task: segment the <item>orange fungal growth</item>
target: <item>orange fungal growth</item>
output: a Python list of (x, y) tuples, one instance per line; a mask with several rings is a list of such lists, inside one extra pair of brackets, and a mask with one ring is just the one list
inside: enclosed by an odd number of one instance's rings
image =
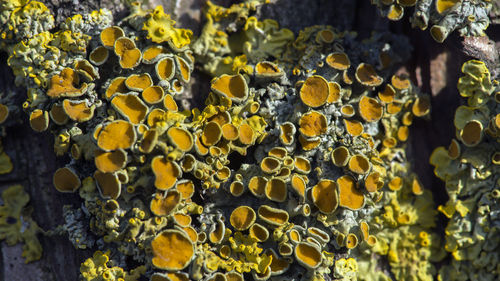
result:
[(287, 196), (287, 187), (286, 183), (283, 179), (277, 178), (273, 178), (268, 181), (267, 182), (265, 188), (265, 194), (268, 199), (272, 201), (279, 202), (283, 202), (286, 200)]
[(296, 131), (295, 125), (293, 123), (289, 122), (286, 122), (280, 125), (280, 140), (283, 145), (291, 145), (294, 141), (294, 135)]
[(401, 104), (398, 102), (394, 101), (394, 102), (387, 104), (386, 109), (387, 113), (392, 115), (400, 112), (402, 108), (402, 104)]
[(271, 275), (278, 275), (284, 273), (289, 267), (290, 263), (287, 259), (281, 258), (277, 255), (273, 249), (266, 249), (265, 254), (271, 256), (271, 263), (270, 265)]
[(299, 141), (305, 151), (308, 151), (313, 149), (319, 146), (320, 142), (321, 142), (319, 138), (307, 139), (304, 136), (300, 135), (299, 136)]
[(250, 145), (254, 143), (255, 134), (254, 131), (250, 125), (246, 124), (242, 124), (239, 128), (239, 142), (244, 145)]
[(250, 207), (246, 206), (240, 206), (236, 208), (235, 208), (231, 214), (229, 219), (231, 224), (235, 230), (240, 231), (244, 231), (248, 229), (252, 226), (256, 219), (256, 214), (254, 210)]
[(168, 94), (167, 94), (163, 100), (163, 104), (166, 110), (173, 112), (177, 112), (178, 110), (178, 106), (174, 99), (172, 95)]
[(326, 133), (327, 127), (327, 122), (326, 118), (322, 113), (315, 111), (310, 111), (302, 116), (299, 121), (299, 130), (304, 137), (309, 137), (311, 138), (319, 136)]
[(359, 154), (352, 156), (349, 160), (348, 164), (349, 170), (355, 173), (360, 174), (365, 174), (370, 170), (371, 166), (371, 165), (367, 157), (363, 155)]
[(107, 60), (109, 56), (109, 50), (106, 48), (102, 46), (99, 46), (96, 48), (90, 53), (89, 57), (90, 63), (91, 61), (94, 65), (99, 66), (105, 63)]
[(346, 53), (342, 52), (336, 52), (329, 54), (326, 58), (326, 63), (331, 67), (337, 70), (346, 70), (350, 67), (351, 63)]
[(265, 242), (269, 237), (269, 232), (266, 227), (265, 227), (258, 223), (253, 223), (249, 230), (249, 236), (255, 239), (259, 242)]
[(465, 145), (469, 147), (471, 147), (475, 146), (481, 142), (483, 135), (483, 127), (482, 123), (476, 120), (472, 120), (468, 122), (467, 122), (459, 134), (460, 138)]
[(100, 38), (102, 45), (108, 48), (113, 48), (117, 39), (124, 36), (124, 32), (120, 27), (116, 26), (113, 26), (103, 29), (100, 35)]
[(458, 159), (461, 153), (460, 145), (456, 139), (452, 139), (452, 140), (448, 148), (448, 156), (453, 160)]
[(347, 105), (343, 105), (340, 110), (343, 117), (347, 117), (348, 118), (354, 116), (355, 112), (354, 107), (352, 105), (348, 104)]
[(216, 122), (212, 121), (206, 124), (201, 135), (201, 140), (204, 145), (208, 147), (217, 144), (221, 138), (222, 134), (222, 130), (220, 125)]
[(397, 176), (393, 178), (392, 178), (390, 182), (388, 184), (388, 188), (393, 191), (396, 191), (401, 189), (403, 182), (402, 178)]
[(394, 87), (389, 84), (386, 84), (384, 90), (378, 93), (378, 96), (379, 98), (382, 102), (387, 104), (393, 102), (396, 92), (394, 88)]
[(155, 68), (156, 74), (159, 80), (166, 80), (166, 81), (170, 80), (174, 77), (175, 73), (175, 66), (174, 59), (170, 57), (166, 57), (160, 60), (159, 60), (155, 66)]
[(415, 195), (419, 195), (423, 194), (424, 190), (424, 189), (421, 183), (416, 176), (415, 176), (412, 181), (412, 191)]
[(146, 130), (143, 134), (142, 139), (138, 148), (140, 152), (145, 153), (147, 154), (152, 152), (158, 141), (158, 131), (155, 129), (148, 129), (150, 130)]
[(326, 214), (330, 214), (334, 212), (338, 206), (339, 202), (337, 191), (338, 185), (335, 181), (322, 179), (312, 189), (311, 195), (314, 203), (322, 213)]
[(137, 66), (140, 62), (142, 57), (142, 53), (136, 46), (133, 40), (129, 38), (125, 37), (121, 37), (116, 40), (114, 46), (114, 51), (116, 55), (120, 58), (119, 63), (122, 68), (127, 69), (133, 68)]
[(282, 147), (274, 147), (268, 152), (268, 156), (274, 157), (278, 159), (282, 160), (286, 158), (288, 153), (286, 149)]
[(180, 193), (182, 197), (183, 200), (188, 199), (192, 197), (195, 191), (195, 187), (193, 181), (191, 180), (186, 179), (184, 180), (178, 181), (176, 185), (176, 188)]
[(76, 191), (81, 185), (81, 182), (79, 178), (73, 170), (67, 167), (65, 167), (57, 169), (53, 176), (53, 184), (56, 189), (60, 192), (72, 193)]
[(300, 156), (296, 156), (294, 160), (294, 166), (296, 171), (300, 173), (307, 174), (311, 171), (311, 165), (308, 159), (304, 157)]
[(44, 111), (40, 109), (36, 109), (31, 112), (29, 119), (30, 125), (30, 126), (34, 131), (38, 132), (42, 132), (46, 130), (47, 130), (49, 123), (49, 116), (47, 111)]
[(261, 198), (265, 196), (265, 189), (268, 181), (266, 178), (259, 176), (254, 176), (249, 180), (248, 187), (251, 193), (255, 196)]
[(186, 83), (189, 82), (191, 73), (191, 68), (189, 65), (183, 58), (176, 56), (175, 59), (177, 65), (177, 69), (178, 69), (180, 73), (180, 77), (182, 81)]
[(328, 82), (329, 88), (329, 94), (327, 100), (328, 103), (334, 103), (340, 101), (341, 95), (341, 86), (336, 82)]
[(151, 164), (151, 168), (155, 176), (155, 180), (154, 184), (157, 189), (162, 190), (167, 190), (173, 187), (180, 176), (181, 176), (182, 172), (180, 168), (176, 162), (170, 161), (166, 159), (166, 157), (160, 155), (153, 158)]
[(164, 55), (168, 53), (168, 50), (164, 47), (160, 45), (151, 45), (144, 49), (142, 53), (143, 53), (143, 63), (147, 64), (151, 64), (154, 63), (160, 58)]
[(125, 81), (125, 84), (128, 89), (141, 92), (145, 89), (149, 87), (153, 84), (151, 77), (148, 73), (143, 73), (145, 74), (133, 74), (127, 77)]
[(103, 173), (98, 170), (94, 172), (94, 178), (96, 182), (98, 188), (102, 197), (105, 198), (117, 199), (120, 195), (121, 191), (121, 184), (118, 177), (115, 173)]
[(302, 177), (302, 176), (295, 174), (293, 174), (291, 180), (291, 186), (294, 191), (302, 198), (305, 198), (306, 183)]
[(322, 260), (322, 257), (320, 252), (316, 247), (311, 244), (307, 242), (300, 242), (295, 248), (295, 257), (299, 263), (308, 269), (312, 269), (317, 268), (320, 264)]
[(129, 91), (125, 84), (125, 80), (128, 78), (122, 77), (117, 77), (112, 80), (111, 81), (108, 87), (105, 92), (105, 99), (110, 100), (115, 93), (125, 93)]
[(364, 96), (360, 99), (359, 106), (359, 111), (362, 118), (368, 122), (374, 122), (380, 120), (383, 114), (383, 108), (379, 101), (373, 98), (367, 97), (368, 96)]
[(289, 216), (289, 215), (286, 211), (266, 205), (261, 205), (258, 210), (257, 213), (258, 213), (258, 217), (263, 221), (271, 225), (276, 226), (280, 226), (288, 222)]
[(224, 222), (219, 219), (217, 219), (216, 223), (212, 225), (209, 235), (209, 241), (214, 244), (218, 244), (221, 243), (224, 237), (226, 232), (226, 228)]
[(190, 239), (184, 232), (174, 229), (168, 229), (158, 234), (151, 242), (151, 247), (153, 255), (152, 262), (153, 266), (163, 270), (176, 271), (182, 270), (188, 266), (192, 259), (195, 251), (193, 242)]
[(411, 84), (410, 81), (406, 75), (393, 75), (391, 79), (391, 84), (393, 85), (395, 89), (400, 90), (404, 90), (409, 88)]
[(430, 106), (431, 106), (430, 102), (427, 98), (421, 97), (420, 97), (416, 99), (412, 107), (412, 112), (415, 116), (420, 117), (427, 115), (430, 111)]
[(62, 105), (58, 104), (53, 104), (50, 111), (49, 110), (49, 115), (51, 119), (55, 124), (59, 125), (63, 125), (67, 123), (69, 119), (68, 115), (65, 112)]
[(160, 193), (156, 193), (150, 204), (150, 209), (152, 213), (158, 216), (166, 216), (172, 213), (172, 212), (181, 201), (182, 197), (181, 193), (176, 190), (169, 190), (165, 196)]
[(407, 140), (409, 136), (409, 130), (408, 126), (402, 126), (398, 128), (397, 135), (398, 139), (403, 142)]
[(281, 165), (280, 161), (277, 158), (273, 157), (265, 157), (261, 162), (260, 167), (263, 172), (267, 174), (272, 174), (276, 173), (280, 169)]
[(110, 123), (101, 129), (97, 138), (97, 146), (106, 151), (110, 151), (118, 149), (128, 149), (135, 143), (136, 139), (136, 133), (132, 124), (129, 122), (121, 120), (117, 120)]
[(83, 95), (86, 90), (87, 86), (85, 83), (79, 88), (74, 87), (79, 84), (79, 78), (77, 72), (70, 68), (64, 68), (60, 73), (53, 76), (50, 80), (50, 84), (49, 88), (46, 93), (49, 97), (53, 98), (66, 97), (77, 97)]
[(365, 86), (372, 87), (376, 87), (382, 84), (383, 80), (383, 78), (378, 75), (372, 65), (364, 63), (360, 63), (356, 69), (355, 76), (357, 81), (361, 84)]
[(347, 132), (352, 136), (359, 136), (364, 133), (364, 128), (362, 123), (356, 120), (350, 120), (344, 119), (343, 121)]
[(348, 249), (352, 249), (356, 247), (358, 244), (358, 238), (355, 234), (351, 233), (349, 233), (346, 238), (346, 246)]
[(65, 99), (62, 104), (62, 108), (63, 108), (65, 114), (71, 119), (78, 122), (84, 122), (90, 120), (94, 115), (95, 105), (87, 106), (87, 101), (85, 100), (79, 101), (75, 101), (67, 99)]
[(373, 172), (372, 172), (366, 177), (365, 182), (365, 186), (368, 192), (373, 192), (377, 191), (383, 187), (384, 183), (381, 179), (380, 177), (380, 173), (379, 173), (375, 171)]
[(9, 114), (9, 110), (7, 106), (3, 104), (0, 104), (0, 124), (4, 123), (6, 119), (7, 119)]
[(124, 168), (127, 162), (127, 154), (123, 149), (118, 149), (111, 152), (108, 152), (96, 150), (94, 159), (95, 163), (97, 169), (103, 173), (112, 173)]
[(263, 62), (258, 62), (255, 67), (255, 75), (260, 78), (273, 77), (279, 77), (283, 76), (284, 72), (275, 64), (271, 62), (267, 61), (261, 61)]
[(178, 127), (170, 127), (167, 131), (167, 138), (168, 136), (170, 142), (174, 144), (174, 146), (181, 150), (182, 151), (186, 152), (191, 150), (194, 144), (194, 142), (193, 137), (191, 133), (185, 129)]
[(315, 108), (324, 105), (327, 101), (329, 94), (329, 86), (327, 81), (323, 77), (316, 75), (314, 75), (306, 79), (302, 86), (300, 90), (300, 98), (304, 104), (310, 107)]
[(214, 79), (211, 84), (211, 90), (216, 93), (223, 96), (228, 98), (236, 102), (240, 102), (244, 100), (248, 97), (248, 93), (249, 91), (247, 83), (243, 76), (239, 74), (235, 75), (227, 75), (225, 74), (221, 76)]
[(243, 183), (240, 181), (233, 181), (230, 186), (229, 188), (230, 192), (233, 196), (237, 197), (241, 196), (244, 192), (245, 191), (245, 187)]
[(239, 136), (239, 132), (237, 127), (230, 123), (226, 124), (225, 123), (222, 127), (222, 135), (224, 138), (225, 139), (229, 141), (233, 141), (237, 140)]
[(358, 210), (363, 207), (365, 202), (364, 195), (357, 189), (355, 180), (351, 176), (345, 175), (337, 179), (337, 181), (339, 188), (339, 206), (353, 210)]
[(146, 103), (151, 104), (155, 104), (160, 103), (163, 99), (165, 94), (163, 88), (158, 86), (149, 86), (143, 90), (141, 94), (142, 98)]

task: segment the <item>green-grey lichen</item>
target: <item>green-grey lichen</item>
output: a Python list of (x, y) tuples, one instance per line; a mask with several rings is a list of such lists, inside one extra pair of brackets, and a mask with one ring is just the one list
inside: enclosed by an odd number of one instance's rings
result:
[(31, 219), (31, 210), (27, 205), (30, 198), (21, 185), (15, 185), (9, 187), (2, 192), (2, 203), (0, 206), (0, 240), (5, 240), (8, 246), (12, 246), (20, 242), (23, 243), (23, 251), (22, 255), (25, 259), (26, 263), (40, 259), (42, 255), (42, 247), (36, 235), (40, 232), (39, 226)]
[(443, 42), (453, 30), (457, 30), (461, 36), (483, 36), (486, 29), (490, 23), (489, 16), (492, 6), (492, 2), (488, 0), (463, 1), (459, 0), (375, 0), (371, 2), (378, 7), (382, 15), (391, 20), (400, 20), (403, 16), (405, 10), (414, 7), (414, 11), (410, 20), (413, 27), (417, 27), (425, 31), (430, 25), (430, 32), (433, 38), (439, 42)]
[(454, 123), (456, 130), (456, 139), (453, 139), (449, 147), (438, 147), (431, 155), (430, 162), (435, 168), (435, 175), (445, 182), (449, 198), (448, 202), (438, 208), (449, 220), (445, 230), (446, 238), (446, 243), (444, 247), (451, 255), (451, 262), (440, 269), (439, 280), (497, 280), (500, 276), (499, 260), (500, 246), (499, 232), (500, 192), (500, 157), (499, 150), (500, 114), (499, 97), (500, 89), (498, 81), (491, 80), (490, 73), (482, 61), (472, 60), (465, 63), (462, 68), (463, 75), (459, 80), (457, 87), (461, 96), (468, 98), (468, 105), (459, 106), (455, 113)]

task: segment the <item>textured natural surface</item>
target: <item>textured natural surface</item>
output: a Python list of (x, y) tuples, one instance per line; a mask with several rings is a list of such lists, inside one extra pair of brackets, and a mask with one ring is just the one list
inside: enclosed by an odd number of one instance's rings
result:
[[(493, 65), (497, 64), (498, 53), (493, 44), (475, 39), (465, 39), (463, 45), (458, 37), (451, 36), (443, 45), (439, 45), (432, 40), (429, 34), (410, 29), (406, 24), (393, 24), (379, 17), (367, 1), (306, 1), (293, 1), (277, 0), (262, 8), (258, 13), (260, 17), (277, 19), (281, 27), (285, 27), (297, 32), (307, 26), (318, 24), (330, 24), (343, 29), (357, 29), (361, 38), (368, 37), (372, 30), (382, 31), (390, 30), (396, 33), (408, 35), (414, 48), (410, 62), (400, 70), (409, 73), (412, 81), (428, 93), (432, 94), (432, 122), (416, 120), (412, 129), (408, 154), (416, 161), (414, 167), (424, 186), (432, 191), (439, 204), (446, 201), (443, 183), (433, 177), (432, 168), (427, 164), (431, 150), (439, 145), (447, 145), (454, 134), (454, 129), (448, 125), (453, 123), (454, 110), (459, 104), (456, 93), (456, 83), (461, 65), (467, 54), (483, 59)], [(53, 138), (49, 132), (41, 133), (34, 133), (25, 122), (24, 126), (11, 127), (2, 140), (4, 149), (12, 158), (14, 165), (13, 173), (0, 176), (0, 190), (14, 184), (22, 184), (32, 197), (31, 203), (35, 211), (33, 217), (43, 229), (50, 229), (61, 223), (62, 217), (59, 213), (65, 204), (78, 203), (77, 196), (58, 193), (52, 188), (52, 174), (68, 159), (57, 159), (53, 152)], [(2, 270), (0, 279), (11, 280), (76, 280), (80, 264), (88, 257), (93, 256), (90, 251), (75, 250), (67, 238), (54, 236), (40, 238), (45, 250), (42, 260), (26, 265), (20, 258), (20, 246), (9, 247), (2, 243)], [(203, 1), (150, 1), (151, 8), (162, 3), (166, 11), (174, 14), (180, 27), (192, 29), (197, 36), (202, 27), (200, 7), (204, 5)], [(111, 8), (118, 18), (123, 12), (123, 6), (117, 5), (116, 1), (82, 1), (78, 4), (73, 1), (47, 1), (47, 5), (54, 13), (57, 22), (76, 12), (83, 12), (102, 7)], [(194, 105), (202, 104), (204, 98), (198, 97), (208, 92), (210, 78), (197, 72), (185, 92), (190, 95), (185, 102)], [(24, 99), (24, 89), (13, 88), (13, 77), (6, 63), (2, 63), (1, 92), (14, 91), (19, 94), (19, 105)], [(214, 1), (219, 4), (227, 4), (231, 1)], [(27, 120), (23, 115), (19, 120)]]

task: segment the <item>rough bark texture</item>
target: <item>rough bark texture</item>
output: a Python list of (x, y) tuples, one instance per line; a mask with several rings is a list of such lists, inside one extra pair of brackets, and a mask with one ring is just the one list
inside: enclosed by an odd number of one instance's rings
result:
[[(455, 88), (461, 65), (470, 55), (493, 63), (498, 59), (498, 52), (495, 48), (495, 44), (485, 39), (470, 38), (460, 39), (455, 33), (442, 44), (434, 42), (427, 31), (413, 30), (410, 26), (406, 18), (396, 23), (391, 23), (377, 15), (378, 11), (365, 0), (351, 1), (312, 0), (308, 1), (294, 0), (271, 0), (271, 4), (265, 6), (259, 12), (259, 17), (276, 19), (282, 27), (286, 27), (296, 32), (307, 26), (318, 24), (330, 24), (341, 29), (355, 29), (361, 38), (368, 37), (373, 30), (407, 34), (414, 47), (412, 59), (402, 68), (422, 90), (432, 95), (432, 122), (419, 120), (412, 126), (409, 153), (414, 161), (414, 168), (426, 187), (433, 190), (438, 204), (446, 201), (446, 194), (443, 183), (434, 177), (428, 159), (432, 150), (439, 145), (447, 145), (454, 134), (452, 123), (454, 111), (460, 100)], [(56, 158), (53, 152), (53, 138), (49, 132), (40, 134), (32, 131), (26, 123), (26, 116), (20, 113), (18, 125), (8, 128), (3, 141), (5, 150), (12, 159), (15, 167), (12, 173), (0, 176), (0, 191), (13, 184), (18, 183), (23, 185), (31, 197), (31, 203), (34, 209), (33, 217), (44, 230), (53, 228), (62, 222), (62, 206), (66, 204), (79, 205), (77, 195), (60, 194), (52, 187), (52, 173), (66, 160)], [(25, 265), (21, 253), (21, 245), (10, 247), (0, 243), (0, 280), (78, 280), (79, 267), (81, 262), (91, 255), (91, 251), (75, 250), (66, 237), (40, 237), (44, 248), (43, 258), (39, 261)], [(55, 15), (58, 22), (71, 15), (99, 8), (107, 8), (112, 10), (118, 19), (126, 14), (124, 5), (118, 0), (46, 0), (45, 2)], [(166, 10), (174, 14), (181, 27), (192, 29), (196, 36), (200, 32), (203, 21), (201, 9), (206, 1), (202, 0), (151, 0), (148, 5), (152, 6), (163, 4)], [(13, 75), (6, 63), (6, 54), (1, 54), (0, 59), (0, 92), (16, 91), (19, 105), (27, 94), (25, 89), (13, 88)], [(195, 105), (201, 104), (204, 96), (208, 91), (209, 77), (197, 72), (193, 77), (186, 102)], [(233, 1), (227, 0), (213, 1), (228, 5)], [(499, 31), (493, 27), (492, 35)]]

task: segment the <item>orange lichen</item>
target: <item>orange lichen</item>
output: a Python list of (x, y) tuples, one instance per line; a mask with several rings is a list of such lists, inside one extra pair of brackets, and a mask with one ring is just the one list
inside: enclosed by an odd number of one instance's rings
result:
[(364, 63), (360, 63), (356, 69), (356, 71), (355, 76), (357, 81), (361, 84), (365, 86), (374, 87), (381, 85), (383, 81), (383, 78), (378, 75), (372, 65)]
[(183, 151), (186, 152), (192, 149), (194, 142), (193, 137), (191, 133), (185, 129), (177, 127), (172, 127), (167, 130), (167, 137), (169, 138), (170, 142), (174, 144), (174, 146)]
[(40, 109), (36, 109), (31, 112), (29, 119), (30, 125), (33, 130), (37, 132), (42, 132), (46, 130), (47, 130), (49, 123), (49, 116), (47, 111), (44, 111)]
[(180, 202), (182, 198), (181, 193), (176, 190), (169, 190), (165, 196), (160, 193), (156, 193), (150, 204), (150, 209), (152, 213), (158, 216), (166, 216), (170, 214)]
[(121, 191), (121, 184), (118, 177), (115, 173), (104, 173), (97, 170), (94, 174), (94, 178), (96, 182), (98, 188), (102, 197), (105, 198), (117, 199), (120, 195)]
[(430, 102), (427, 98), (421, 97), (420, 97), (416, 99), (412, 107), (412, 112), (415, 116), (420, 117), (427, 115), (430, 111), (430, 106), (431, 106)]
[(260, 167), (263, 172), (268, 174), (272, 174), (277, 172), (280, 168), (281, 167), (281, 163), (278, 158), (272, 157), (265, 157), (261, 162)]
[(63, 102), (62, 106), (64, 111), (69, 118), (75, 121), (80, 122), (84, 122), (90, 120), (94, 115), (95, 105), (88, 106), (86, 100), (79, 101), (75, 101), (67, 99), (66, 98)]
[(407, 76), (405, 75), (393, 75), (391, 79), (391, 84), (393, 85), (395, 89), (402, 90), (408, 89), (411, 85), (411, 83)]
[(120, 27), (116, 26), (112, 26), (106, 28), (101, 31), (100, 37), (102, 45), (109, 48), (113, 48), (116, 40), (121, 37), (125, 35), (123, 31)]
[(182, 180), (178, 182), (177, 181), (176, 188), (180, 193), (181, 194), (183, 199), (188, 199), (192, 197), (195, 191), (195, 187), (193, 181), (189, 180), (185, 179), (187, 180)]
[(247, 98), (249, 89), (248, 88), (247, 83), (243, 76), (239, 74), (235, 75), (225, 75), (225, 74), (221, 76), (214, 79), (211, 84), (211, 89), (216, 93), (237, 102), (245, 100)]
[(112, 173), (124, 168), (127, 162), (127, 153), (121, 149), (117, 149), (117, 150), (110, 152), (96, 150), (94, 159), (96, 167), (98, 170), (104, 173)]
[(210, 146), (214, 145), (220, 141), (222, 134), (222, 130), (220, 126), (217, 122), (211, 121), (206, 124), (201, 135), (201, 139), (202, 143), (206, 146)]
[(453, 160), (457, 159), (460, 156), (461, 152), (460, 145), (456, 139), (452, 139), (447, 151), (448, 151), (448, 156)]
[(166, 270), (174, 271), (181, 270), (188, 266), (194, 255), (194, 245), (190, 238), (180, 230), (169, 229), (160, 233), (152, 240), (151, 245), (152, 252), (153, 254), (152, 263), (155, 267)]
[(403, 181), (401, 177), (397, 177), (397, 176), (392, 179), (391, 180), (388, 184), (389, 189), (393, 191), (395, 191), (400, 190), (403, 184)]
[(325, 116), (321, 113), (316, 111), (310, 111), (302, 116), (299, 121), (299, 131), (306, 137), (316, 137), (325, 133), (327, 129), (327, 120)]
[(84, 84), (79, 88), (74, 87), (79, 84), (79, 78), (77, 72), (70, 68), (64, 68), (60, 73), (53, 76), (50, 80), (50, 84), (49, 88), (46, 93), (49, 97), (53, 98), (66, 97), (77, 97), (83, 95), (86, 88), (86, 84)]
[(396, 92), (394, 88), (389, 84), (386, 84), (384, 90), (378, 93), (378, 96), (381, 101), (385, 103), (391, 103), (394, 99)]
[(338, 185), (335, 181), (322, 179), (312, 189), (311, 195), (314, 203), (322, 213), (329, 214), (333, 213), (336, 209), (338, 205), (339, 201), (337, 190)]
[(356, 235), (352, 233), (349, 233), (346, 238), (346, 246), (348, 249), (352, 249), (355, 248), (358, 244), (358, 239)]
[(235, 208), (231, 214), (229, 219), (231, 224), (235, 230), (240, 231), (244, 231), (250, 228), (255, 221), (256, 219), (256, 214), (254, 210), (250, 207), (246, 206), (240, 206), (236, 208)]
[(335, 82), (330, 82), (328, 83), (329, 87), (329, 94), (327, 100), (328, 103), (334, 103), (339, 101), (341, 97), (341, 88), (339, 84)]
[(364, 128), (362, 123), (356, 120), (350, 120), (344, 119), (343, 121), (346, 128), (346, 131), (352, 136), (359, 136), (364, 132)]
[(69, 119), (68, 115), (65, 112), (61, 104), (53, 104), (49, 113), (50, 116), (52, 121), (54, 121), (55, 124), (59, 125), (63, 125), (67, 123)]
[(291, 186), (294, 191), (303, 198), (305, 197), (306, 184), (302, 176), (300, 176), (296, 174), (294, 174), (291, 179)]
[(300, 98), (304, 104), (308, 106), (313, 108), (322, 106), (326, 103), (329, 95), (329, 86), (327, 81), (321, 76), (314, 75), (306, 79), (302, 86), (300, 90)]
[(268, 206), (269, 205), (261, 205), (258, 210), (258, 214), (259, 218), (270, 225), (279, 226), (287, 222), (288, 222), (289, 216), (289, 215), (286, 211)]
[(467, 122), (459, 134), (460, 138), (465, 145), (471, 147), (475, 146), (481, 142), (483, 135), (483, 127), (482, 123), (476, 120), (472, 120), (468, 122)]
[(249, 145), (253, 144), (255, 136), (254, 130), (253, 129), (250, 125), (246, 124), (242, 124), (239, 128), (239, 142), (243, 144), (244, 145)]
[(353, 156), (349, 159), (348, 165), (349, 169), (349, 170), (355, 173), (360, 174), (366, 174), (370, 169), (371, 165), (368, 159), (364, 155), (358, 154)]
[(249, 236), (255, 239), (259, 242), (265, 242), (269, 237), (269, 232), (266, 227), (263, 226), (257, 223), (255, 223), (250, 227), (249, 232)]
[(159, 103), (163, 100), (164, 96), (164, 91), (162, 87), (156, 86), (151, 86), (146, 88), (142, 91), (141, 95), (144, 101), (149, 104), (155, 104)]
[(53, 176), (53, 184), (56, 189), (60, 192), (70, 192), (70, 193), (74, 192), (81, 186), (81, 182), (79, 178), (75, 172), (71, 169), (67, 167), (65, 167), (57, 169)]
[(178, 110), (178, 106), (174, 99), (172, 95), (168, 94), (167, 94), (163, 100), (163, 104), (166, 110), (173, 112), (177, 112)]
[(128, 149), (135, 143), (136, 139), (136, 134), (133, 125), (129, 122), (121, 120), (117, 120), (110, 123), (105, 126), (101, 129), (97, 138), (97, 145), (102, 149), (106, 151), (110, 151), (118, 149)]
[(370, 192), (374, 192), (378, 190), (382, 187), (384, 183), (381, 179), (380, 177), (380, 173), (379, 173), (375, 171), (375, 172), (370, 173), (366, 178), (365, 181), (365, 186), (367, 191)]
[(355, 180), (351, 176), (345, 175), (337, 179), (339, 190), (339, 206), (347, 208), (353, 210), (357, 210), (361, 209), (364, 205), (365, 201), (364, 196), (357, 188)]
[(281, 141), (283, 145), (289, 145), (293, 143), (294, 139), (294, 135), (296, 130), (294, 124), (289, 122), (286, 122), (281, 125), (280, 126), (280, 141)]
[(359, 106), (359, 111), (362, 118), (368, 122), (374, 122), (380, 120), (383, 114), (383, 108), (379, 101), (373, 98), (367, 97), (368, 96), (364, 96), (360, 99)]
[(318, 267), (322, 261), (322, 257), (320, 251), (312, 244), (305, 242), (300, 242), (295, 248), (295, 256), (298, 262), (305, 267), (309, 269), (313, 269)]
[(107, 60), (109, 56), (109, 50), (106, 48), (102, 46), (99, 46), (96, 48), (90, 53), (89, 58), (89, 59), (93, 64), (98, 66), (104, 64)]
[(115, 93), (125, 93), (129, 91), (125, 84), (126, 77), (117, 77), (112, 80), (111, 81), (105, 93), (105, 99), (110, 100)]
[(296, 156), (294, 160), (294, 166), (296, 171), (300, 173), (307, 174), (311, 171), (311, 165), (309, 161), (309, 160), (304, 157), (298, 156)]
[(116, 55), (120, 58), (119, 63), (122, 68), (127, 69), (133, 68), (137, 66), (140, 62), (142, 57), (142, 53), (136, 46), (133, 40), (129, 38), (125, 37), (121, 37), (116, 40), (114, 46), (114, 51)]
[(355, 112), (354, 107), (352, 105), (348, 104), (347, 105), (343, 105), (340, 110), (344, 118), (345, 117), (350, 117), (354, 116)]
[(273, 178), (268, 181), (267, 182), (265, 188), (265, 194), (268, 199), (272, 201), (279, 202), (283, 202), (286, 200), (287, 196), (287, 186), (285, 181), (279, 178)]
[(156, 73), (159, 79), (162, 80), (168, 80), (172, 79), (175, 74), (175, 64), (173, 58), (169, 57), (165, 57), (167, 58), (164, 58), (159, 61), (158, 62), (155, 67)]
[(346, 53), (342, 52), (336, 52), (329, 54), (326, 58), (326, 63), (331, 67), (338, 70), (345, 70), (349, 68), (351, 64), (349, 59)]
[(151, 168), (155, 176), (155, 180), (154, 184), (157, 189), (163, 190), (167, 190), (171, 188), (176, 184), (177, 178), (181, 176), (182, 172), (180, 168), (176, 162), (170, 161), (166, 159), (166, 157), (160, 155), (153, 158), (151, 164)]

